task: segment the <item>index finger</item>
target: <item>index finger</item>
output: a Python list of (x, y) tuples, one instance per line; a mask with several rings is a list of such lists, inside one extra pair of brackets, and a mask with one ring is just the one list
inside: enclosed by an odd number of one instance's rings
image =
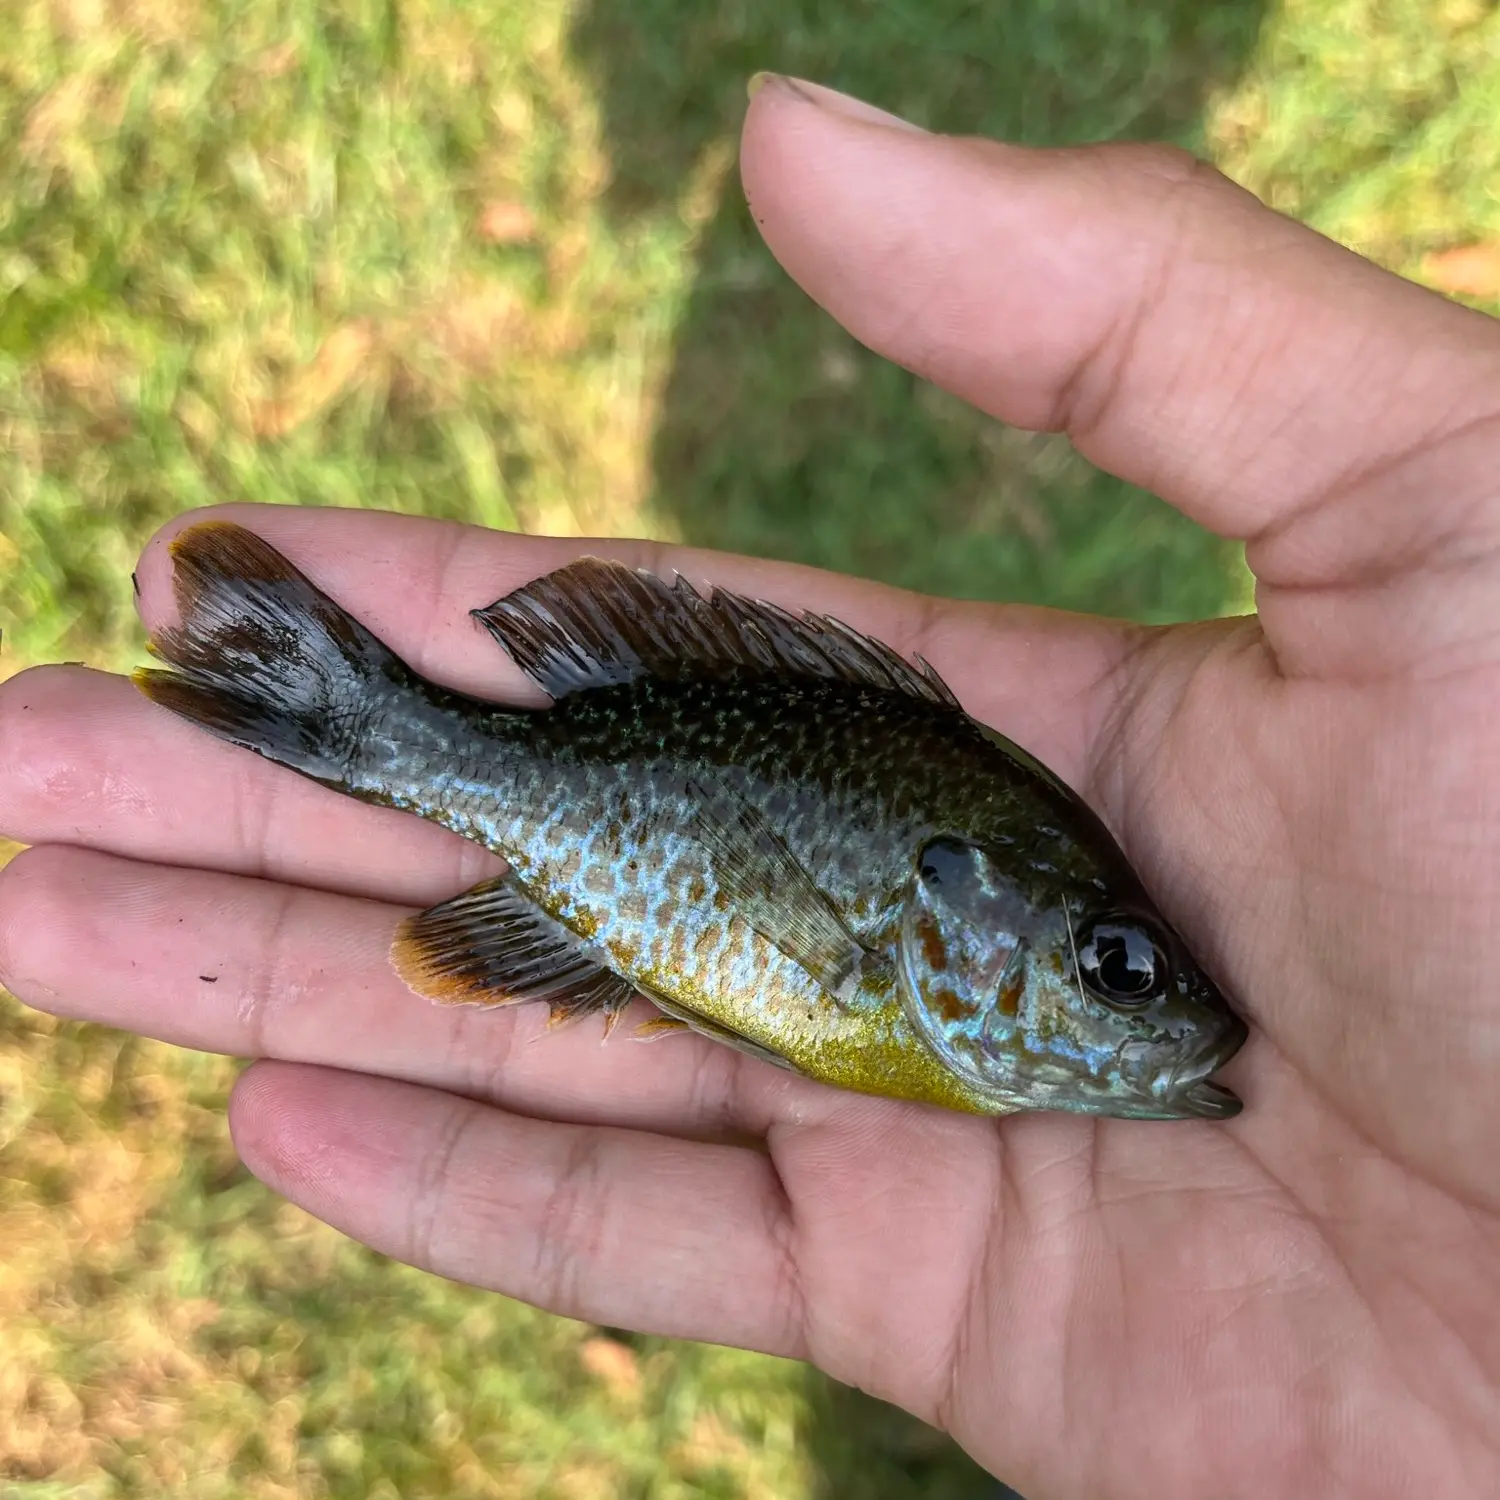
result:
[(618, 559), (668, 577), (679, 572), (700, 588), (712, 583), (789, 608), (828, 614), (909, 656), (921, 654), (946, 678), (970, 713), (1006, 733), (1075, 784), (1087, 767), (1087, 749), (1105, 706), (1097, 693), (1124, 650), (1128, 627), (1057, 611), (945, 601), (809, 567), (642, 540), (531, 537), (385, 512), (234, 504), (188, 513), (169, 522), (146, 547), (138, 573), (141, 617), (153, 628), (173, 617), (168, 542), (184, 527), (205, 520), (231, 520), (261, 534), (420, 673), (455, 688), (489, 698), (543, 700), (468, 613), (537, 577), (587, 554)]

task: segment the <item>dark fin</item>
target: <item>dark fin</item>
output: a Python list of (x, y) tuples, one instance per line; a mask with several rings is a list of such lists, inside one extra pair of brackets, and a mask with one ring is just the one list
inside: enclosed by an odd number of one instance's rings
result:
[(216, 735), (331, 786), (343, 786), (359, 745), (371, 691), (410, 677), (395, 655), (256, 534), (228, 522), (207, 522), (184, 529), (169, 545), (180, 625), (154, 633), (148, 645), (152, 653), (176, 670), (142, 669), (133, 674), (137, 686), (149, 698)]
[(608, 1027), (636, 993), (630, 984), (586, 955), (582, 940), (540, 909), (508, 875), (484, 883), (400, 923), (391, 950), (392, 964), (413, 991), (443, 1003), (497, 1005), (544, 1001), (550, 1006), (549, 1024), (559, 1024), (602, 1010)]
[(849, 984), (859, 976), (867, 951), (848, 928), (832, 904), (759, 811), (721, 779), (691, 781), (687, 788), (696, 806), (690, 829), (708, 852), (717, 881), (744, 920), (762, 936), (809, 973), (840, 1004), (847, 998)]
[(485, 609), (472, 611), (526, 673), (554, 699), (579, 690), (621, 683), (645, 675), (671, 679), (717, 677), (735, 674), (840, 680), (905, 694), (936, 705), (958, 708), (957, 698), (926, 662), (910, 663), (889, 647), (830, 618), (811, 614), (796, 616), (776, 606), (717, 589), (704, 598), (680, 575), (673, 584), (622, 564), (588, 557), (521, 587)]

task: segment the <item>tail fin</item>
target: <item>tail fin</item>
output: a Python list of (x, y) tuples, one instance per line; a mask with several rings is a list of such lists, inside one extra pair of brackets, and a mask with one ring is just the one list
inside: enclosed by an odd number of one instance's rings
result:
[(175, 670), (141, 669), (133, 679), (147, 697), (222, 738), (330, 786), (348, 787), (371, 710), (386, 692), (410, 682), (411, 674), (393, 653), (256, 534), (228, 522), (207, 522), (185, 529), (170, 544), (180, 625), (154, 633), (149, 648)]

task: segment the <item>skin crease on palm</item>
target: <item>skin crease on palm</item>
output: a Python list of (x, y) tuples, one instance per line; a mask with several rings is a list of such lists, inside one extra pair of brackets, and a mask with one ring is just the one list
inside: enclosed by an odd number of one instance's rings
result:
[[(257, 1059), (234, 1092), (230, 1126), (247, 1165), (280, 1193), (387, 1253), (579, 1318), (796, 1355), (936, 1422), (1034, 1500), (1500, 1494), (1500, 476), (1500, 326), (1388, 275), (1285, 219), (1180, 153), (1136, 146), (1045, 153), (922, 133), (833, 95), (771, 79), (749, 108), (741, 164), (755, 219), (788, 273), (866, 344), (1013, 424), (1065, 429), (1088, 456), (1249, 546), (1259, 617), (1150, 631), (1033, 610), (942, 603), (808, 570), (642, 544), (523, 539), (373, 513), (233, 508), (428, 674), (494, 696), (525, 696), (516, 675), (464, 612), (589, 549), (831, 613), (934, 661), (973, 712), (1041, 754), (1104, 812), (1164, 909), (1252, 1022), (1252, 1041), (1222, 1076), (1247, 1102), (1235, 1121), (1162, 1124), (1031, 1115), (996, 1122), (833, 1092), (692, 1038), (639, 1046), (584, 1026), (545, 1036), (538, 1010), (445, 1010), (414, 999), (388, 969), (385, 948), (402, 912), (457, 891), (493, 867), (488, 855), (435, 828), (343, 799), (193, 732), (110, 676), (65, 667), (23, 672), (0, 689), (0, 831), (34, 846), (0, 875), (0, 980), (33, 1006)], [(155, 625), (171, 608), (164, 533), (142, 558), (142, 613)]]

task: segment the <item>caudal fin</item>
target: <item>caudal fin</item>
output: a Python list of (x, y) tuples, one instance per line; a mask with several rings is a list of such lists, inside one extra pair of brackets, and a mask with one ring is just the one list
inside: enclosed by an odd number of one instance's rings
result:
[(179, 625), (154, 633), (149, 648), (172, 669), (141, 669), (133, 679), (147, 697), (216, 735), (330, 786), (348, 787), (371, 711), (383, 696), (411, 681), (409, 672), (394, 654), (259, 536), (230, 522), (206, 522), (183, 530), (170, 544)]

